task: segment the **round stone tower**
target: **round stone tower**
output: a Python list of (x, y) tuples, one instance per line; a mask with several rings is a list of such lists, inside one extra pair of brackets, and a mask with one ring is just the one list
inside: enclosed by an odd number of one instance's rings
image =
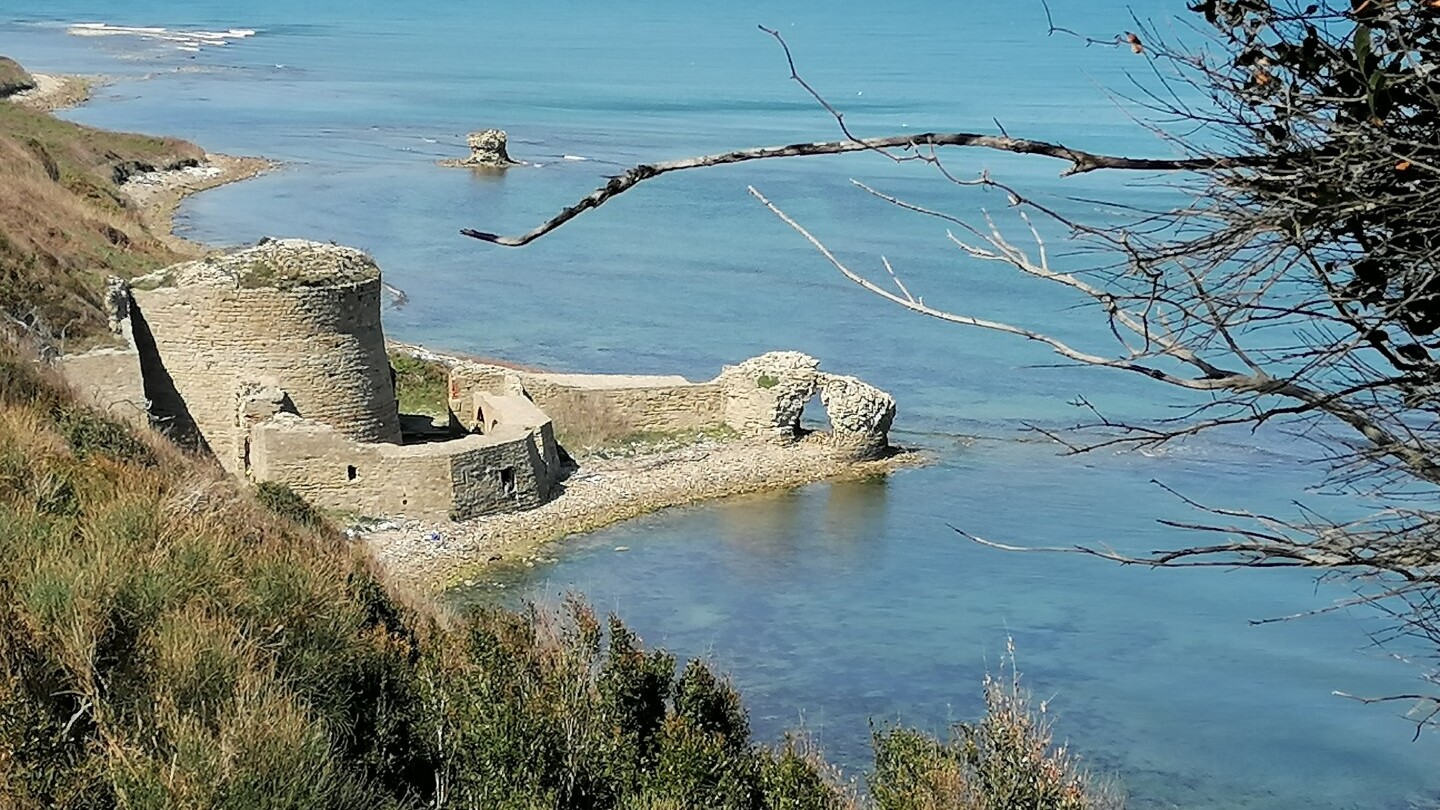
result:
[(132, 282), (133, 324), (152, 410), (182, 436), (188, 433), (209, 448), (228, 471), (244, 473), (248, 449), (247, 401), (261, 390), (284, 392), (279, 407), (330, 426), (359, 442), (401, 442), (398, 411), (380, 319), (382, 289), (379, 269), (369, 257), (355, 249), (300, 240), (272, 240), (230, 254), (176, 265)]

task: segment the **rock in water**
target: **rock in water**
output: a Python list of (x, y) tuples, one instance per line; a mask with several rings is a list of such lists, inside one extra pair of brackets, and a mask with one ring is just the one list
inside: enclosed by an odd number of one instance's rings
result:
[(467, 137), (467, 143), (471, 151), (469, 157), (462, 159), (455, 159), (440, 161), (443, 166), (482, 168), (504, 168), (519, 164), (509, 157), (507, 149), (507, 132), (495, 128), (470, 133)]
[(18, 93), (34, 89), (37, 85), (33, 77), (18, 63), (7, 57), (0, 56), (0, 98), (7, 98)]

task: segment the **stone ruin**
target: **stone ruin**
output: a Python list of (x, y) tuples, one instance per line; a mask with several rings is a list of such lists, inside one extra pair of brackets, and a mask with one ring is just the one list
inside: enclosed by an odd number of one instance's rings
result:
[[(600, 418), (625, 434), (674, 434), (723, 428), (754, 441), (819, 443), (847, 461), (883, 456), (896, 409), (893, 397), (855, 378), (825, 373), (816, 359), (797, 352), (772, 352), (726, 368), (713, 380), (698, 383), (675, 377), (540, 373), (436, 355), (449, 369), (449, 425), (400, 414), (380, 316), (382, 289), (380, 270), (365, 253), (349, 248), (300, 240), (268, 240), (231, 254), (184, 263), (129, 282), (111, 281), (105, 295), (112, 328), (124, 345), (60, 358), (61, 371), (91, 401), (136, 421), (153, 423), (173, 437), (213, 457), (225, 470), (251, 481), (284, 483), (320, 506), (364, 515), (462, 519), (538, 506), (553, 496), (565, 471), (556, 432), (577, 420)], [(829, 414), (830, 431), (805, 431), (800, 424), (806, 403), (818, 396)], [(406, 428), (417, 419), (426, 423), (426, 432)]]
[(468, 133), (467, 144), (470, 150), (470, 155), (462, 159), (449, 159), (441, 161), (441, 165), (449, 167), (501, 169), (521, 164), (508, 156), (507, 143), (507, 132), (495, 128)]
[(858, 460), (880, 457), (888, 450), (888, 434), (896, 413), (896, 403), (891, 395), (854, 377), (834, 375), (819, 370), (819, 360), (798, 352), (772, 352), (726, 368), (718, 379), (724, 395), (726, 422), (743, 435), (772, 442), (790, 443), (806, 435), (800, 423), (806, 405), (818, 392), (832, 429), (820, 438)]

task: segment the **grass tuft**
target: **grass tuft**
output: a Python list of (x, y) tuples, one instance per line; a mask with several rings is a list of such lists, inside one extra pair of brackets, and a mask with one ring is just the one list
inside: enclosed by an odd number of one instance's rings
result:
[(448, 396), (449, 387), (448, 366), (440, 362), (427, 360), (402, 352), (391, 352), (389, 358), (395, 377), (396, 392), (400, 411), (407, 414), (424, 415), (439, 418), (448, 418), (450, 412)]

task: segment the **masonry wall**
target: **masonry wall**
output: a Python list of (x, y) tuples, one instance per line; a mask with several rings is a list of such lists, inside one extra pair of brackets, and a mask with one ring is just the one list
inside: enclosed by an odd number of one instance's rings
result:
[(525, 389), (537, 405), (549, 415), (562, 435), (579, 432), (592, 425), (623, 434), (710, 429), (723, 424), (723, 406), (719, 387), (708, 383), (657, 387), (575, 388), (550, 384), (534, 378), (526, 378)]
[(60, 358), (60, 370), (65, 378), (85, 401), (120, 417), (139, 424), (149, 424), (149, 412), (138, 352), (133, 349), (105, 348), (77, 355), (65, 355)]
[[(243, 386), (258, 382), (278, 386), (289, 395), (294, 410), (302, 416), (331, 426), (346, 437), (363, 442), (399, 443), (399, 419), (380, 322), (381, 283), (378, 278), (325, 286), (295, 286), (288, 289), (233, 287), (205, 284), (132, 291), (148, 340), (139, 342), (143, 353), (151, 342), (147, 377), (168, 380), (200, 437), (227, 470), (238, 474), (244, 470), (245, 432), (237, 420), (237, 394)], [(154, 397), (158, 408), (163, 408), (166, 397)]]
[(542, 455), (543, 441), (537, 442), (535, 433), (519, 430), (492, 436), (470, 435), (449, 441), (405, 446), (356, 442), (325, 425), (284, 413), (253, 428), (250, 450), (251, 474), (255, 481), (281, 481), (317, 505), (368, 515), (396, 515), (432, 519), (461, 519), (541, 505), (548, 497), (558, 474), (558, 464), (546, 465)]
[(555, 433), (568, 440), (591, 438), (599, 440), (649, 432), (658, 433), (711, 429), (725, 424), (721, 387), (715, 383), (683, 383), (676, 377), (656, 378), (654, 385), (635, 382), (645, 378), (599, 375), (553, 375), (525, 372), (476, 363), (461, 363), (451, 368), (450, 391), (452, 404), (463, 425), (475, 427), (475, 415), (468, 406), (477, 392), (504, 394), (522, 391), (553, 421)]
[(496, 443), (452, 456), (451, 483), (454, 499), (451, 515), (453, 519), (461, 520), (488, 514), (535, 508), (548, 500), (558, 475), (558, 463), (547, 464), (543, 454), (545, 440), (539, 433), (511, 429), (487, 436)]

